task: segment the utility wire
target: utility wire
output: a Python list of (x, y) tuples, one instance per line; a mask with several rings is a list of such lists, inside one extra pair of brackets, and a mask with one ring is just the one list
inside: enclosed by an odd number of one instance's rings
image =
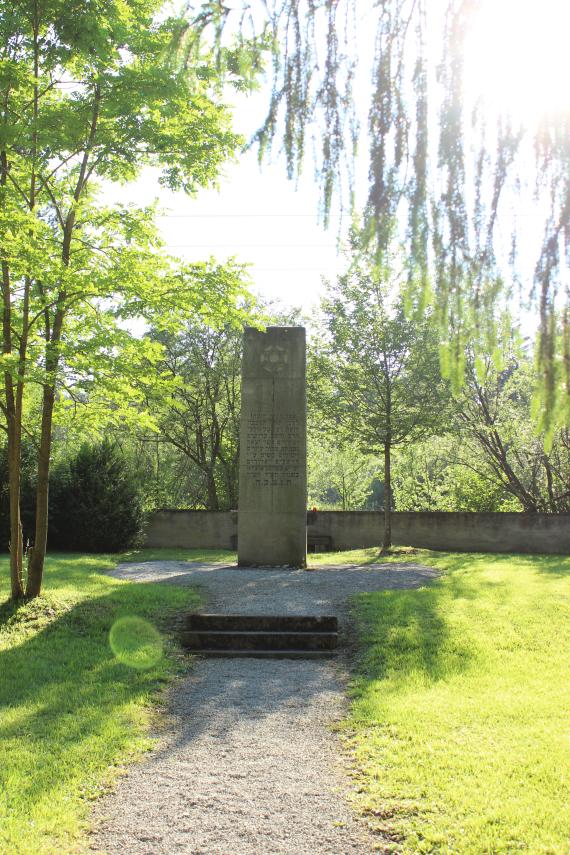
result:
[[(202, 219), (207, 218), (302, 218), (311, 218), (316, 219), (316, 216), (312, 214), (278, 213), (208, 213), (204, 214), (156, 214), (160, 218), (198, 218)], [(331, 215), (331, 217), (339, 217), (342, 215)]]

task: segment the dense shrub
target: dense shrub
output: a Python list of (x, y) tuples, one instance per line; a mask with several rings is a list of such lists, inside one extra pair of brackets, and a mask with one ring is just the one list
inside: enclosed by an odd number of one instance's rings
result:
[(143, 516), (141, 502), (136, 482), (124, 458), (115, 445), (108, 441), (95, 445), (83, 445), (75, 457), (54, 467), (50, 486), (50, 521), (49, 544), (50, 548), (88, 552), (115, 552), (134, 546), (140, 537)]

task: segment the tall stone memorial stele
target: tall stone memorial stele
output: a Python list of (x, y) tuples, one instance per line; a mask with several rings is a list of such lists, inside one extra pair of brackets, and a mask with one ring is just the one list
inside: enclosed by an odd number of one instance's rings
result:
[(306, 340), (304, 327), (268, 327), (265, 333), (253, 328), (245, 328), (242, 370), (242, 404), (240, 434), (240, 466), (238, 532), (238, 565), (243, 566), (255, 565), (305, 567), (306, 563)]

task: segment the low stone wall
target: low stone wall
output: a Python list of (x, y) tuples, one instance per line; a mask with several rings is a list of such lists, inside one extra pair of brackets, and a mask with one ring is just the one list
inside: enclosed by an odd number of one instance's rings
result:
[(144, 546), (151, 548), (193, 548), (216, 549), (235, 549), (237, 545), (237, 512), (220, 512), (193, 510), (176, 510), (162, 509), (149, 514), (147, 522)]
[[(497, 513), (396, 512), (392, 518), (393, 544), (428, 548), (438, 550), (481, 552), (512, 552), (570, 554), (570, 515)], [(307, 529), (318, 535), (331, 537), (335, 549), (345, 549), (375, 546), (382, 541), (383, 515), (377, 512), (317, 512), (315, 523)]]
[[(452, 551), (570, 554), (570, 514), (561, 515), (508, 513), (497, 513), (395, 512), (392, 523), (394, 544)], [(237, 541), (237, 512), (220, 512), (177, 510), (158, 510), (149, 516), (146, 534), (145, 546), (152, 548), (172, 547), (189, 548), (235, 549)], [(383, 516), (381, 512), (351, 511), (323, 511), (309, 514), (308, 534), (309, 544), (313, 538), (320, 543), (330, 543), (333, 549), (348, 549), (378, 546), (382, 540)]]

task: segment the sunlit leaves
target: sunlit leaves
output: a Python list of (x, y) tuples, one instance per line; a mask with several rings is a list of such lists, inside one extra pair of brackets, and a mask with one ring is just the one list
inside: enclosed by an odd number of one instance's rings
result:
[(448, 385), (441, 380), (435, 324), (428, 314), (420, 318), (406, 317), (398, 288), (400, 269), (397, 265), (398, 253), (379, 267), (358, 242), (358, 234), (354, 233), (348, 269), (329, 290), (324, 306), (325, 334), (322, 350), (315, 359), (321, 379), (314, 394), (316, 404), (323, 412), (323, 418), (339, 438), (343, 436), (357, 442), (365, 452), (378, 452), (387, 444), (395, 446), (412, 442), (440, 428), (449, 402)]
[[(10, 317), (16, 343), (26, 335), (25, 363), (28, 381), (41, 384), (45, 379), (46, 335), (52, 336), (58, 312), (64, 316), (63, 332), (56, 344), (62, 372), (60, 404), (65, 409), (94, 399), (99, 382), (105, 385), (117, 413), (120, 394), (125, 402), (136, 403), (135, 388), (127, 378), (137, 375), (140, 387), (146, 383), (141, 366), (152, 364), (149, 342), (136, 343), (145, 324), (172, 330), (195, 313), (215, 325), (239, 302), (245, 282), (243, 267), (230, 263), (181, 264), (164, 256), (153, 220), (155, 210), (122, 206), (106, 207), (100, 204), (94, 179), (132, 180), (146, 164), (161, 167), (163, 182), (172, 188), (192, 191), (215, 180), (222, 162), (232, 155), (240, 139), (230, 129), (229, 115), (218, 100), (216, 68), (208, 75), (166, 62), (167, 50), (179, 22), (156, 17), (163, 4), (157, 0), (116, 0), (110, 3), (49, 2), (40, 4), (22, 2), (0, 4), (0, 15), (4, 49), (0, 51), (0, 92), (3, 106), (0, 145), (4, 152), (4, 177), (0, 191), (0, 253), (10, 275)], [(4, 367), (15, 376), (21, 376), (23, 362), (15, 351), (4, 356)]]

